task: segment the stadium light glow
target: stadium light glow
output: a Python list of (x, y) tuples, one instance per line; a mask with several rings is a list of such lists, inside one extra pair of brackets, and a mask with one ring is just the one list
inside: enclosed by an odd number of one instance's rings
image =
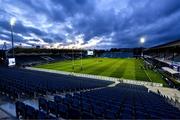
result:
[(146, 40), (145, 37), (141, 37), (140, 40), (140, 42), (142, 45), (145, 41)]
[(16, 17), (15, 19), (14, 17), (10, 19), (10, 25), (13, 26), (14, 26), (16, 22)]

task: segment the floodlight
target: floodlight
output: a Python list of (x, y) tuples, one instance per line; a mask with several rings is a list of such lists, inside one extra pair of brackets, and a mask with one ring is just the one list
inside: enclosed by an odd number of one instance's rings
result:
[(145, 37), (141, 37), (140, 39), (140, 43), (143, 44), (145, 41)]
[(14, 17), (10, 19), (10, 25), (13, 26), (14, 26), (16, 22), (16, 17), (15, 19)]

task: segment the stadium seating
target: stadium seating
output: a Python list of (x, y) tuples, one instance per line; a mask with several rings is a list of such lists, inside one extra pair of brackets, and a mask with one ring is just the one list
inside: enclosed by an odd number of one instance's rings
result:
[(176, 62), (180, 62), (180, 55), (178, 55), (174, 57), (174, 61)]
[(56, 119), (56, 117), (52, 115), (50, 115), (46, 112), (38, 110), (37, 110), (31, 106), (24, 104), (23, 102), (17, 101), (16, 104), (16, 117), (19, 119)]
[(20, 56), (16, 56), (16, 64), (20, 66), (31, 66), (36, 65), (42, 63), (47, 61), (43, 59), (39, 56), (37, 55), (28, 55), (30, 56), (26, 55), (27, 56), (22, 55)]
[(52, 62), (59, 61), (66, 59), (64, 56), (60, 55), (47, 55), (49, 56), (45, 55), (20, 55), (16, 56), (16, 64), (19, 66), (34, 66), (40, 64)]
[[(38, 97), (38, 109), (28, 104), (28, 105), (20, 101), (15, 102), (16, 108), (16, 114), (17, 118), (22, 119), (57, 119), (61, 118), (68, 119), (180, 119), (180, 110), (174, 107), (165, 100), (165, 98), (154, 93), (149, 91), (146, 87), (142, 86), (120, 83), (113, 87), (104, 87), (114, 82), (107, 81), (90, 79), (72, 76), (54, 74), (50, 73), (33, 71), (23, 69), (13, 68), (12, 69), (0, 67), (0, 91), (14, 98), (18, 98), (24, 95), (31, 96), (37, 93), (42, 97)], [(47, 92), (51, 92), (54, 98), (52, 99), (48, 99), (41, 96), (47, 93)], [(103, 87), (102, 89), (92, 89), (98, 87)], [(86, 91), (82, 91), (85, 89)]]
[(71, 91), (86, 89), (90, 89), (98, 87), (102, 87), (110, 84), (114, 82), (106, 81), (101, 81), (93, 79), (83, 78), (79, 77), (75, 77), (76, 79), (75, 81), (73, 76), (62, 75), (54, 74), (43, 72), (32, 71), (23, 69), (14, 68), (8, 69), (10, 68), (0, 68), (0, 90), (16, 98), (24, 94), (30, 96), (34, 96), (35, 93), (45, 94), (48, 92), (52, 92), (52, 93), (56, 92)]
[(129, 52), (106, 52), (102, 54), (101, 57), (108, 58), (128, 58), (131, 57), (129, 58), (133, 57), (133, 53)]
[[(65, 96), (55, 95), (53, 100), (48, 100), (45, 98), (39, 97), (39, 111), (42, 111), (45, 115), (43, 116), (51, 115), (57, 118), (74, 119), (180, 119), (180, 110), (167, 103), (163, 97), (156, 94), (148, 91), (148, 89), (142, 86), (126, 84), (121, 83), (114, 87), (106, 88), (77, 93), (69, 94), (68, 92)], [(35, 111), (29, 107), (22, 107), (22, 109), (30, 109), (28, 111)], [(17, 110), (18, 114), (20, 112), (23, 117), (24, 113), (23, 110)], [(25, 106), (24, 104), (20, 106)]]

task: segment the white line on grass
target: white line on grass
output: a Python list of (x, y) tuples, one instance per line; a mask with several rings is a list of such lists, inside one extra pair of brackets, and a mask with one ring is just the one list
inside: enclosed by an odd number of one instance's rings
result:
[(149, 79), (152, 83), (152, 80), (147, 73), (145, 69), (144, 71), (144, 67), (140, 61), (141, 67), (142, 65), (143, 70), (148, 78), (149, 78)]

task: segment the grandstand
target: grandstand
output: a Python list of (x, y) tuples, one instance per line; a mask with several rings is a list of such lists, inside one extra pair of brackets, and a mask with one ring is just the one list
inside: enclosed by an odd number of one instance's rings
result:
[[(18, 47), (14, 49), (15, 53), (16, 63), (16, 65), (20, 67), (31, 66), (42, 64), (53, 62), (59, 61), (68, 60), (72, 59), (72, 50), (66, 49), (61, 50), (53, 49), (49, 49), (31, 48), (18, 48)], [(11, 49), (4, 51), (0, 51), (0, 53), (1, 63), (5, 63), (7, 66), (8, 62), (8, 58), (11, 58), (12, 56), (12, 49)], [(79, 50), (73, 50), (73, 57), (75, 58), (79, 58), (77, 57), (81, 56), (81, 51)], [(82, 53), (83, 58), (86, 54), (86, 51), (83, 50)]]
[(150, 64), (151, 62), (151, 66), (153, 66), (160, 71), (172, 87), (173, 86), (179, 88), (180, 82), (180, 49), (180, 40), (177, 40), (172, 42), (160, 45), (147, 49), (144, 51), (146, 55), (145, 58)]
[[(14, 98), (20, 97), (24, 95), (22, 94), (27, 92), (27, 94), (25, 94), (30, 96), (35, 94), (34, 93), (34, 92), (39, 93), (53, 92), (71, 90), (89, 89), (104, 86), (109, 84), (112, 82), (106, 81), (100, 81), (89, 79), (83, 80), (83, 78), (78, 77), (76, 78), (71, 76), (59, 75), (43, 72), (38, 72), (22, 69), (12, 68), (14, 69), (4, 68), (0, 68), (1, 76), (0, 74), (1, 80), (0, 78), (1, 86), (1, 91), (6, 92), (13, 95), (11, 96)], [(76, 81), (72, 80), (75, 79), (76, 79)]]
[(105, 52), (107, 53), (103, 53), (101, 56), (101, 57), (106, 58), (132, 58), (133, 57), (133, 53), (127, 52)]

